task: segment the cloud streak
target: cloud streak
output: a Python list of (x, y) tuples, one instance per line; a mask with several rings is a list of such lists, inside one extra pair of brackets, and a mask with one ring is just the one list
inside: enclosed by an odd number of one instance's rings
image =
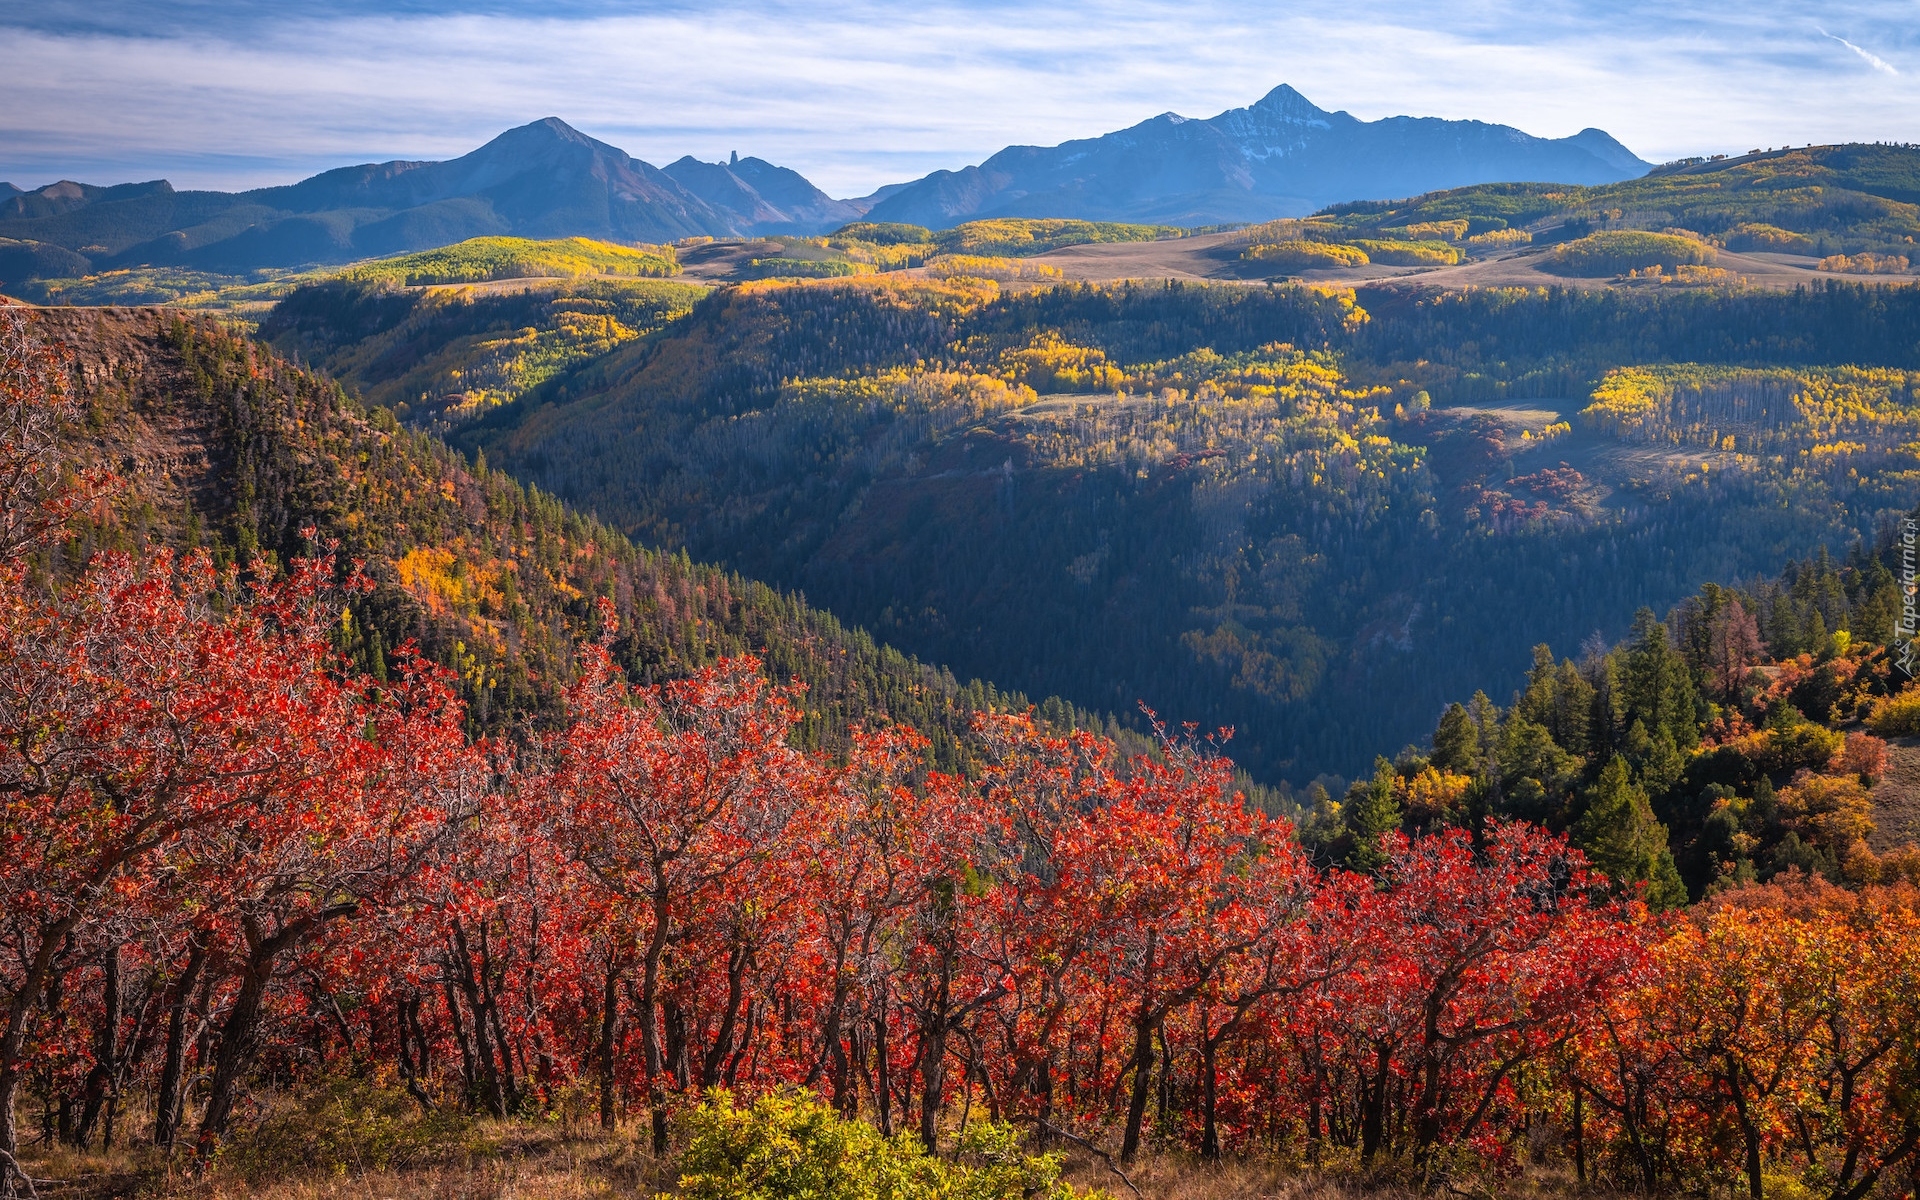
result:
[(1852, 51), (1876, 71), (1892, 76), (1897, 76), (1901, 73), (1890, 63), (1877, 55), (1846, 39), (1821, 30), (1823, 35)]
[[(712, 161), (735, 149), (796, 167), (838, 196), (980, 160), (1006, 144), (1047, 144), (1124, 127), (1168, 109), (1199, 117), (1248, 103), (1285, 81), (1319, 104), (1370, 119), (1402, 113), (1488, 120), (1555, 137), (1599, 125), (1651, 160), (1788, 142), (1920, 139), (1920, 89), (1897, 73), (1870, 91), (1832, 69), (1831, 50), (1798, 12), (1713, 0), (1676, 12), (1668, 3), (1492, 0), (1429, 6), (1374, 0), (1302, 0), (1283, 6), (1239, 0), (1068, 0), (1042, 7), (1003, 1), (804, 5), (783, 0), (729, 0), (707, 5), (570, 0), (538, 7), (505, 0), (253, 4), (194, 0), (159, 6), (123, 0), (45, 0), (0, 20), (0, 178), (28, 187), (64, 176), (103, 181), (168, 176), (178, 185), (230, 187), (282, 182), (341, 163), (459, 155), (509, 127), (552, 114), (658, 165), (688, 152)], [(1873, 28), (1886, 51), (1920, 46), (1920, 16), (1906, 0), (1816, 4), (1828, 28)]]

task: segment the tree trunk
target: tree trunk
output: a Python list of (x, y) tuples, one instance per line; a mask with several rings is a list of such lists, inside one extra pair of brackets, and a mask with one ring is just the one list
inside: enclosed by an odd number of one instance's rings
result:
[(1587, 1167), (1584, 1137), (1583, 1095), (1577, 1085), (1574, 1089), (1572, 1109), (1574, 1150), (1577, 1182), (1584, 1185), (1587, 1181)]
[(878, 1108), (879, 1126), (882, 1136), (892, 1138), (893, 1132), (889, 1032), (889, 1023), (886, 998), (883, 992), (880, 1012), (874, 1017), (876, 1078), (874, 1085), (875, 1098)]
[(479, 980), (475, 975), (471, 950), (462, 922), (456, 917), (451, 923), (454, 955), (457, 960), (457, 983), (466, 1000), (467, 1010), (472, 1019), (473, 1054), (478, 1073), (477, 1079), (486, 1109), (493, 1117), (506, 1117), (508, 1109), (507, 1098), (496, 1062), (491, 1032), (488, 1027), (486, 1009)]
[(476, 1024), (480, 1027), (483, 1044), (490, 1031), (499, 1059), (500, 1098), (504, 1115), (520, 1110), (522, 1097), (516, 1077), (513, 1049), (507, 1037), (499, 1009), (498, 996), (493, 987), (494, 976), (487, 928), (484, 924), (479, 928), (480, 968), (479, 977), (480, 997), (485, 1009), (476, 1015)]
[(263, 936), (253, 918), (243, 918), (248, 954), (238, 994), (223, 1026), (208, 1098), (197, 1137), (196, 1156), (202, 1165), (209, 1161), (220, 1139), (225, 1135), (242, 1075), (251, 1065), (258, 1038), (265, 998), (281, 953), (297, 945), (331, 921), (358, 912), (358, 903), (344, 902), (311, 912), (285, 925), (272, 936)]
[(1738, 1067), (1729, 1070), (1730, 1089), (1745, 1145), (1744, 1165), (1748, 1181), (1750, 1200), (1763, 1200), (1761, 1136), (1751, 1117), (1747, 1098), (1738, 1078)]
[(120, 947), (114, 944), (104, 953), (102, 964), (102, 1019), (95, 1038), (94, 1061), (85, 1079), (82, 1115), (74, 1135), (74, 1144), (83, 1150), (89, 1147), (113, 1089), (115, 1070), (120, 1053), (119, 1038), (123, 999), (120, 975)]
[(1157, 1129), (1163, 1130), (1170, 1127), (1170, 1110), (1172, 1101), (1173, 1085), (1172, 1074), (1175, 1067), (1174, 1056), (1166, 1037), (1164, 1012), (1156, 1020), (1156, 1036), (1158, 1043), (1158, 1078), (1156, 1090), (1157, 1104)]
[(154, 1098), (154, 1145), (171, 1147), (180, 1127), (180, 1073), (186, 1064), (186, 1015), (190, 1010), (194, 988), (207, 961), (207, 935), (200, 933), (186, 946), (186, 968), (182, 968), (172, 1004), (167, 1009), (167, 1052), (159, 1070), (159, 1091)]
[(653, 1153), (657, 1156), (666, 1154), (669, 1148), (664, 1056), (657, 1014), (661, 970), (670, 931), (668, 922), (671, 914), (668, 893), (663, 886), (655, 891), (653, 899), (654, 924), (644, 964), (638, 1017), (642, 1036), (643, 1060), (648, 1091)]
[(610, 956), (605, 976), (598, 1057), (599, 1114), (601, 1129), (611, 1131), (616, 1127), (615, 1097), (616, 1075), (616, 1054), (615, 1037), (617, 1032), (619, 967)]
[(421, 1079), (426, 1073), (427, 1065), (424, 1052), (416, 1065), (414, 1050), (414, 1031), (409, 1022), (420, 1002), (417, 993), (413, 997), (396, 997), (395, 1010), (399, 1071), (407, 1091), (421, 1107), (424, 1112), (430, 1113), (434, 1110), (432, 1100), (422, 1086)]
[(1361, 1159), (1363, 1164), (1370, 1163), (1381, 1147), (1385, 1137), (1387, 1108), (1389, 1103), (1390, 1051), (1387, 1046), (1376, 1047), (1376, 1066), (1372, 1077), (1362, 1083), (1361, 1144)]
[(751, 960), (751, 953), (745, 945), (737, 944), (730, 948), (727, 973), (728, 989), (722, 1018), (712, 1044), (703, 1059), (700, 1080), (702, 1086), (712, 1086), (719, 1077), (722, 1067), (733, 1048), (735, 1029), (738, 1021), (744, 993), (744, 978)]
[(209, 1160), (227, 1129), (241, 1077), (252, 1061), (267, 989), (276, 968), (280, 946), (274, 938), (250, 952), (241, 976), (241, 988), (222, 1027), (213, 1076), (197, 1139), (196, 1154), (202, 1163)]
[[(743, 1029), (738, 1046), (728, 1059), (723, 1074), (723, 1086), (731, 1089), (736, 1087), (739, 1068), (755, 1048), (754, 1037), (761, 1002), (757, 997), (748, 1001)], [(749, 1079), (754, 1074), (749, 1068)], [(854, 1101), (857, 1108), (857, 1094)]]
[(47, 980), (58, 945), (72, 928), (78, 917), (68, 917), (40, 929), (40, 945), (8, 1007), (6, 1028), (0, 1035), (0, 1151), (12, 1157), (18, 1154), (18, 1138), (15, 1107), (21, 1081), (21, 1061), (33, 1009)]
[(686, 1012), (674, 994), (670, 993), (663, 999), (662, 1008), (663, 1051), (667, 1068), (677, 1091), (684, 1092), (690, 1088), (692, 1082), (689, 1045), (690, 1037)]
[(1136, 1023), (1133, 1076), (1121, 1157), (1123, 1163), (1134, 1162), (1141, 1141), (1144, 1119), (1151, 1092), (1156, 1058), (1153, 1046), (1153, 1024), (1143, 1015)]
[(930, 1154), (938, 1152), (938, 1120), (944, 1096), (944, 1080), (946, 1045), (943, 1016), (942, 1021), (927, 1032), (923, 1042), (920, 1066), (922, 1085), (920, 1132), (923, 1143)]
[(1151, 1085), (1155, 1058), (1153, 1044), (1155, 1021), (1152, 1006), (1157, 929), (1148, 929), (1145, 949), (1140, 1007), (1135, 1019), (1135, 1042), (1133, 1058), (1133, 1080), (1121, 1155), (1122, 1163), (1132, 1163), (1137, 1155)]
[(1202, 1055), (1202, 1071), (1201, 1075), (1203, 1128), (1201, 1148), (1201, 1155), (1209, 1161), (1218, 1161), (1221, 1156), (1217, 1127), (1217, 1042), (1211, 1038), (1203, 1036), (1201, 1047)]
[(442, 979), (443, 998), (448, 1011), (449, 1023), (461, 1056), (463, 1092), (463, 1105), (469, 1112), (479, 1092), (479, 1074), (472, 1047), (465, 1030), (452, 978), (452, 963), (450, 957), (445, 963), (447, 970)]
[(810, 1067), (803, 1086), (815, 1090), (824, 1074), (828, 1076), (832, 1087), (832, 1102), (836, 1110), (847, 1114), (848, 1055), (842, 1043), (844, 1014), (849, 995), (849, 981), (845, 967), (846, 953), (844, 945), (836, 944), (832, 965), (834, 988), (822, 1018), (822, 1036), (820, 1053)]

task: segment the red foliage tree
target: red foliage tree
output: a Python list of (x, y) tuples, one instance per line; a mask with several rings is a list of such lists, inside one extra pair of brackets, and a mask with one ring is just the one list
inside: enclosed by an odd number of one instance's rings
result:
[[(753, 862), (778, 852), (794, 814), (820, 788), (819, 772), (785, 741), (796, 717), (790, 694), (769, 687), (751, 657), (725, 661), (691, 678), (655, 688), (631, 689), (603, 647), (587, 647), (579, 680), (568, 692), (570, 724), (544, 741), (545, 767), (525, 788), (542, 809), (549, 838), (606, 890), (621, 938), (638, 947), (639, 988), (634, 1003), (656, 1150), (666, 1149), (668, 1059), (664, 1023), (680, 1029), (677, 1016), (662, 1018), (672, 949), (684, 943)], [(611, 1029), (617, 993), (611, 977), (618, 960), (610, 964), (603, 1027)], [(602, 1121), (613, 1122), (610, 1080), (602, 1077)]]

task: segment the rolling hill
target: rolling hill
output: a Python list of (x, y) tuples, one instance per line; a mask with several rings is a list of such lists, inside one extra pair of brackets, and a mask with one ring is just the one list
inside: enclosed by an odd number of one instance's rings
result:
[(1449, 222), (1464, 222), (1462, 237), (1508, 228), (1530, 231), (1536, 242), (1553, 243), (1608, 230), (1677, 231), (1699, 235), (1731, 249), (1816, 256), (1869, 251), (1911, 255), (1920, 232), (1920, 146), (1857, 143), (1754, 152), (1740, 156), (1685, 160), (1659, 167), (1639, 178), (1595, 186), (1500, 183), (1438, 191), (1399, 201), (1341, 203), (1324, 210), (1330, 224), (1351, 237), (1412, 228), (1438, 229)]

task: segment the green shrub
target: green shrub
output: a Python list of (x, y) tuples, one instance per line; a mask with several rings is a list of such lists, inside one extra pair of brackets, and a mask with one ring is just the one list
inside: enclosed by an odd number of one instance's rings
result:
[(336, 279), (367, 282), (387, 282), (411, 286), (466, 283), (523, 278), (577, 278), (590, 276), (667, 277), (680, 271), (672, 246), (633, 247), (581, 237), (541, 240), (512, 237), (477, 237), (444, 247), (372, 260), (325, 273)]
[(1826, 1188), (1809, 1187), (1804, 1178), (1784, 1171), (1763, 1171), (1762, 1178), (1764, 1200), (1819, 1200)]
[(836, 278), (872, 273), (872, 267), (844, 260), (822, 260), (788, 257), (773, 257), (752, 259), (749, 269), (742, 274), (754, 279), (780, 278)]
[(1729, 249), (1742, 250), (1808, 253), (1814, 248), (1814, 242), (1803, 234), (1765, 223), (1747, 222), (1734, 226), (1723, 235)]
[(1152, 241), (1185, 233), (1177, 227), (1061, 219), (993, 218), (968, 222), (934, 235), (942, 251), (951, 254), (1021, 257), (1072, 245)]
[(1788, 773), (1804, 768), (1817, 771), (1825, 769), (1844, 747), (1844, 735), (1811, 722), (1797, 722), (1786, 728), (1766, 731), (1764, 746), (1755, 758), (1761, 769), (1770, 774)]
[(1357, 239), (1351, 244), (1365, 252), (1371, 261), (1391, 265), (1424, 266), (1441, 266), (1454, 265), (1462, 261), (1462, 253), (1457, 249), (1442, 242)]
[(1670, 271), (1684, 265), (1704, 265), (1714, 261), (1716, 253), (1712, 247), (1693, 238), (1639, 231), (1603, 231), (1560, 245), (1541, 265), (1541, 269), (1557, 274), (1578, 277), (1605, 277), (1656, 266)]
[(1020, 1154), (1011, 1128), (986, 1123), (971, 1126), (961, 1140), (959, 1162), (950, 1163), (926, 1153), (916, 1137), (902, 1132), (889, 1140), (863, 1121), (842, 1118), (805, 1091), (762, 1097), (743, 1108), (725, 1091), (717, 1091), (684, 1118), (688, 1139), (681, 1158), (680, 1193), (684, 1200), (1067, 1200), (1081, 1194), (1060, 1180), (1059, 1156)]
[(1251, 246), (1241, 254), (1243, 260), (1254, 261), (1291, 271), (1360, 266), (1370, 263), (1368, 253), (1356, 246), (1303, 240), (1288, 240)]
[(934, 234), (926, 227), (902, 223), (870, 222), (855, 222), (842, 227), (829, 236), (834, 239), (846, 239), (882, 245), (931, 244), (934, 240)]
[(334, 1076), (319, 1082), (291, 1105), (272, 1112), (253, 1129), (240, 1134), (222, 1151), (222, 1162), (249, 1178), (297, 1173), (358, 1174), (416, 1165), (472, 1150), (472, 1121), (456, 1110), (422, 1111), (413, 1098), (397, 1088), (383, 1088), (365, 1080)]

